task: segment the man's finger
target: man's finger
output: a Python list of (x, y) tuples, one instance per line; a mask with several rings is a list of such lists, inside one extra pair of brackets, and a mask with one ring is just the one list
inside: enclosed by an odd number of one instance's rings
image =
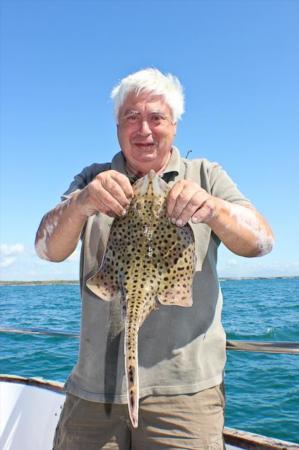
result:
[(201, 207), (205, 200), (203, 198), (201, 193), (195, 192), (194, 194), (181, 212), (179, 216), (176, 220), (176, 224), (179, 226), (184, 226), (191, 218), (197, 210)]
[(207, 222), (207, 220), (211, 218), (213, 214), (213, 212), (207, 203), (207, 201), (205, 201), (202, 206), (202, 207), (197, 210), (193, 215), (191, 219), (193, 223), (203, 223)]
[(125, 207), (109, 192), (103, 188), (102, 187), (101, 194), (101, 195), (97, 197), (98, 206), (100, 211), (104, 212), (106, 214), (116, 216), (121, 216), (125, 214), (126, 212), (126, 207)]
[(127, 198), (122, 186), (118, 184), (118, 183), (114, 178), (110, 178), (104, 181), (106, 182), (103, 185), (103, 189), (110, 194), (110, 196), (118, 202), (122, 207), (126, 209), (129, 206), (131, 199)]
[(177, 199), (184, 187), (182, 183), (181, 182), (177, 182), (172, 188), (169, 193), (168, 195), (166, 209), (167, 209), (167, 213), (170, 218), (173, 217), (173, 211), (175, 207)]
[(94, 189), (91, 194), (92, 200), (97, 210), (106, 214), (116, 216), (121, 216), (126, 213), (126, 208), (122, 205), (119, 202), (115, 197), (100, 184), (97, 189)]
[(190, 210), (190, 214), (194, 214), (193, 213), (196, 209), (196, 204), (194, 204), (194, 200), (192, 201), (195, 195), (194, 191), (186, 189), (183, 189), (179, 195), (178, 196), (171, 215), (171, 220), (174, 222), (188, 215), (189, 210)]
[(126, 176), (116, 171), (111, 171), (111, 178), (115, 181), (116, 181), (123, 191), (127, 199), (130, 200), (134, 197), (134, 192), (129, 180)]

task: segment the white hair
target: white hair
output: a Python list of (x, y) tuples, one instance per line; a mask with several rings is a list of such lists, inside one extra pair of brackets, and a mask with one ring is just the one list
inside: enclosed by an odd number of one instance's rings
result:
[(135, 92), (137, 95), (144, 92), (147, 92), (154, 95), (162, 96), (172, 112), (172, 118), (175, 123), (180, 119), (184, 112), (184, 99), (183, 88), (179, 80), (171, 74), (164, 74), (155, 68), (148, 68), (136, 72), (122, 79), (118, 85), (114, 87), (111, 93), (111, 97), (114, 102), (114, 109), (116, 121), (118, 121), (119, 110), (125, 101), (127, 97), (131, 92)]

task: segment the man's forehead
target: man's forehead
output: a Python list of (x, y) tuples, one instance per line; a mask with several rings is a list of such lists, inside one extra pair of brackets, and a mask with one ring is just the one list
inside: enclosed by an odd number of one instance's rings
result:
[(141, 108), (147, 107), (155, 109), (164, 110), (170, 109), (166, 103), (163, 96), (149, 93), (141, 93), (137, 94), (132, 91), (126, 98), (120, 110), (124, 113), (130, 110), (135, 110)]

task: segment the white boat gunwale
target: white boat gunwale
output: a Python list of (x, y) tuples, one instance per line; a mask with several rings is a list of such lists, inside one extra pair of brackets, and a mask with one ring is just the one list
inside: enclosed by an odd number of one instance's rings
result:
[(4, 374), (0, 374), (0, 382), (7, 382), (21, 384), (36, 387), (43, 389), (48, 389), (48, 390), (63, 394), (65, 393), (64, 388), (64, 383), (59, 381), (47, 380), (42, 378), (36, 377), (25, 377), (17, 375)]
[[(267, 437), (253, 433), (236, 429), (225, 427), (224, 432), (224, 438), (227, 445), (232, 449), (261, 450), (299, 450), (299, 444), (289, 442), (273, 438)], [(64, 383), (55, 381), (48, 380), (33, 377), (31, 378), (14, 375), (0, 374), (0, 383), (14, 383), (52, 391), (63, 395), (65, 394), (64, 387)]]

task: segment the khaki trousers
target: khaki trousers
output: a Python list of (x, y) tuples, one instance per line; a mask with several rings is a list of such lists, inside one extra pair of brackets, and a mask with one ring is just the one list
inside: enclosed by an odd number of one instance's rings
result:
[(167, 396), (150, 396), (140, 399), (139, 416), (139, 425), (137, 429), (131, 428), (126, 405), (115, 404), (109, 405), (87, 401), (71, 395), (67, 395), (66, 399), (56, 431), (53, 450), (155, 450), (166, 449), (221, 450), (225, 449), (223, 438), (224, 416), (224, 406), (225, 402), (222, 384), (194, 394)]

